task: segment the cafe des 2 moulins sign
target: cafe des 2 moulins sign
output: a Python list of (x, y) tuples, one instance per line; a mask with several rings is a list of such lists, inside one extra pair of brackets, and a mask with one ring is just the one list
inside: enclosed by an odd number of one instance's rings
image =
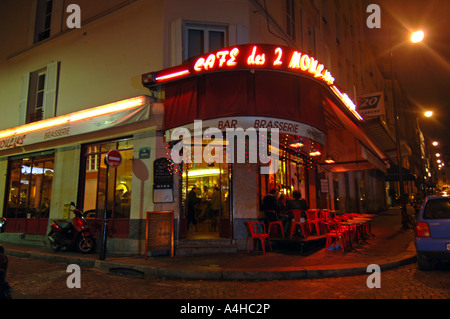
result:
[(335, 85), (335, 79), (327, 68), (315, 58), (303, 52), (284, 46), (277, 46), (269, 44), (246, 44), (232, 47), (226, 48), (206, 54), (189, 63), (170, 68), (157, 72), (151, 72), (142, 75), (142, 83), (146, 86), (156, 85), (190, 76), (199, 75), (204, 73), (231, 70), (247, 69), (251, 70), (262, 69), (267, 69), (295, 73), (315, 79), (325, 84), (342, 102), (360, 122), (362, 118), (356, 110), (356, 107), (352, 100)]

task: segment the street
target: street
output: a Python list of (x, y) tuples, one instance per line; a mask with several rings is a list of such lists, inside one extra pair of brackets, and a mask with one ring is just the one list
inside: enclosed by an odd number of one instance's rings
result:
[(444, 265), (436, 270), (428, 272), (419, 271), (414, 263), (380, 273), (380, 288), (368, 288), (366, 281), (370, 275), (319, 279), (272, 281), (206, 281), (172, 280), (118, 276), (114, 275), (91, 268), (81, 268), (80, 277), (81, 288), (68, 288), (67, 281), (72, 272), (67, 272), (67, 264), (21, 258), (10, 255), (7, 279), (13, 289), (13, 299), (214, 299), (218, 300), (235, 299), (391, 299), (450, 299), (450, 267)]

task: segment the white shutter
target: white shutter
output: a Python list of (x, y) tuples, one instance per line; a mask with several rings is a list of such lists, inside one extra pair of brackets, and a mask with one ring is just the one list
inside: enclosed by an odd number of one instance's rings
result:
[(182, 24), (182, 20), (180, 19), (176, 19), (178, 20), (172, 21), (170, 30), (171, 34), (171, 57), (170, 66), (174, 66), (182, 64), (183, 60), (183, 49)]
[(56, 115), (56, 102), (58, 82), (58, 68), (59, 62), (52, 62), (47, 65), (47, 69), (45, 81), (45, 89), (43, 103), (43, 119), (51, 118)]
[(28, 103), (29, 84), (30, 80), (30, 73), (28, 72), (22, 75), (22, 84), (20, 101), (18, 113), (18, 125), (22, 125), (26, 123), (26, 119)]

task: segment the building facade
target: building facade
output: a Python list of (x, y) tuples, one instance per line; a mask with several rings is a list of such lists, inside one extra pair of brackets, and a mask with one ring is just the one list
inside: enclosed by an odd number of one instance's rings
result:
[[(73, 201), (86, 212), (91, 229), (99, 238), (105, 212), (109, 221), (108, 251), (141, 255), (145, 249), (147, 211), (173, 211), (175, 245), (179, 250), (193, 238), (237, 249), (244, 249), (247, 237), (245, 221), (259, 219), (262, 198), (272, 187), (289, 197), (294, 190), (300, 190), (311, 207), (360, 212), (377, 212), (387, 208), (384, 178), (388, 158), (380, 143), (369, 136), (355, 107), (357, 96), (384, 90), (384, 82), (363, 35), (365, 9), (356, 1), (260, 1), (256, 0), (134, 1), (72, 1), (76, 8), (63, 1), (29, 0), (25, 1), (3, 1), (0, 5), (1, 43), (7, 44), (0, 54), (0, 107), (4, 111), (0, 121), (0, 166), (5, 173), (0, 176), (0, 214), (8, 218), (7, 230), (0, 239), (15, 242), (32, 240), (45, 244), (50, 221), (69, 217), (68, 204)], [(174, 128), (191, 128), (194, 120), (203, 120), (206, 126), (222, 129), (234, 127), (253, 128), (280, 128), (280, 140), (270, 147), (279, 154), (279, 170), (272, 174), (259, 174), (265, 163), (250, 161), (212, 164), (207, 162), (173, 164), (170, 160), (171, 150), (179, 146), (171, 135)], [(199, 187), (202, 200), (196, 211), (198, 220), (196, 236), (188, 231), (188, 198), (193, 186)], [(112, 149), (122, 153), (122, 164), (116, 169), (108, 169), (103, 157)], [(184, 67), (202, 72), (164, 81), (156, 80)], [(218, 209), (212, 209), (212, 196), (218, 196)], [(233, 56), (239, 65), (233, 69)], [(229, 68), (218, 69), (230, 61)]]

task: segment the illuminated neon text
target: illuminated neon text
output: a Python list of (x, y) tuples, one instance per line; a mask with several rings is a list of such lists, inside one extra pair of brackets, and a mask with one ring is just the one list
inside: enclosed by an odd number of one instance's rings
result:
[(194, 70), (198, 72), (205, 70), (209, 70), (215, 67), (219, 67), (220, 68), (226, 65), (230, 67), (236, 65), (236, 58), (239, 53), (239, 48), (235, 48), (230, 51), (226, 50), (220, 51), (215, 54), (210, 54), (206, 59), (202, 57), (197, 60), (194, 66)]

